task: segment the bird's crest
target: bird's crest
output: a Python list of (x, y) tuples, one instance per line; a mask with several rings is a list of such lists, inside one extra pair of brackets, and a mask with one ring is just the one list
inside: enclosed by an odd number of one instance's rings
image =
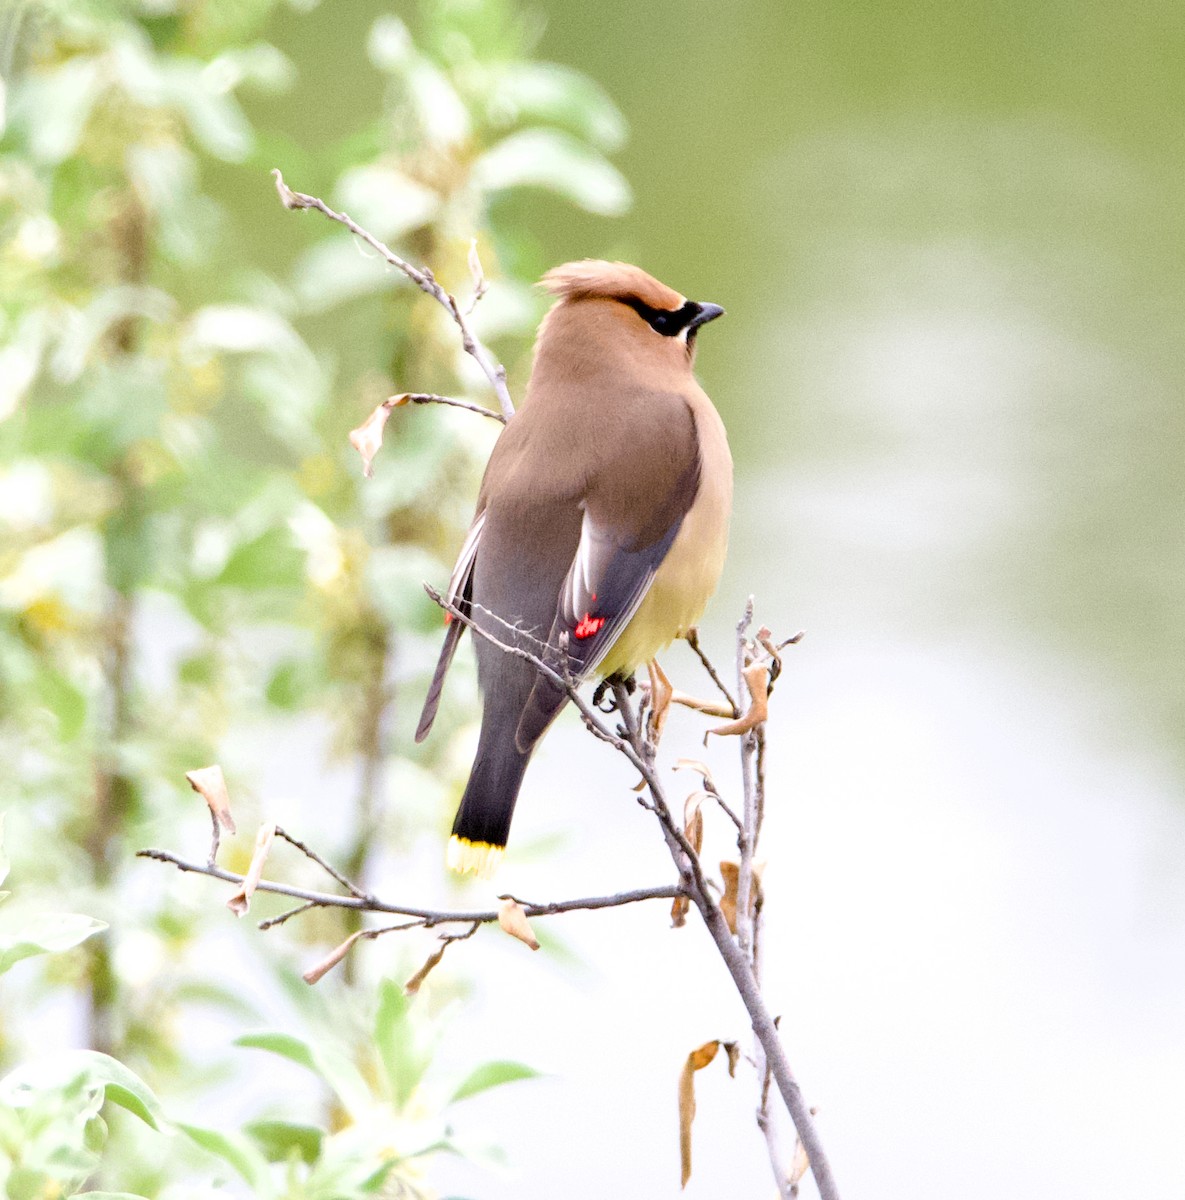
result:
[(685, 298), (638, 267), (627, 263), (587, 259), (561, 265), (548, 272), (541, 281), (541, 286), (559, 298), (576, 299), (596, 297), (626, 301), (636, 300), (653, 309), (671, 311), (678, 310), (684, 303)]

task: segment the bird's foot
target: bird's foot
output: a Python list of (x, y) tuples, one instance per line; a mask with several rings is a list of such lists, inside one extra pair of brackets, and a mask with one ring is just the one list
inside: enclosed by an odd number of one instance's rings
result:
[(609, 694), (616, 685), (622, 685), (628, 695), (633, 695), (637, 688), (637, 681), (632, 675), (626, 676), (617, 674), (605, 677), (595, 689), (592, 699), (592, 704), (597, 710), (607, 714), (617, 711), (617, 701)]

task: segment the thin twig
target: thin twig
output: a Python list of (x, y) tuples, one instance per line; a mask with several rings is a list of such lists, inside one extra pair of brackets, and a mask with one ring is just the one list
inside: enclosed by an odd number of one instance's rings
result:
[(440, 285), (429, 268), (417, 268), (400, 257), (382, 242), (356, 223), (345, 213), (335, 211), (319, 198), (288, 188), (279, 169), (273, 169), (272, 173), (280, 199), (286, 208), (295, 210), (315, 209), (330, 219), (343, 225), (377, 252), (390, 264), (405, 274), (420, 290), (434, 298), (449, 314), (459, 329), (464, 350), (476, 361), (497, 395), (503, 418), (508, 421), (514, 414), (514, 406), (507, 386), (505, 369), (475, 335), (454, 296)]
[(311, 900), (294, 907), (276, 916), (259, 922), (257, 927), (263, 931), (279, 926), (292, 918), (320, 905), (317, 901)]
[[(743, 796), (742, 820), (744, 828), (738, 839), (739, 855), (736, 924), (737, 942), (742, 952), (749, 958), (752, 954), (752, 930), (753, 858), (757, 832), (756, 803), (753, 768), (754, 738), (750, 731), (740, 736), (740, 756)], [(747, 701), (748, 685), (744, 673), (747, 648), (747, 632), (753, 618), (754, 600), (750, 595), (736, 630), (736, 646), (738, 697), (746, 706), (753, 701), (750, 695)]]
[(741, 819), (733, 809), (714, 788), (706, 788), (705, 790), (708, 796), (714, 800), (718, 806), (728, 817), (737, 829), (739, 835), (744, 835), (744, 825)]
[(693, 628), (687, 632), (684, 639), (696, 654), (715, 685), (726, 699), (730, 707), (733, 719), (740, 718), (741, 710), (736, 701), (701, 647), (698, 638), (698, 629)]
[(216, 810), (212, 806), (210, 812), (212, 823), (212, 832), (211, 847), (208, 859), (208, 863), (212, 868), (216, 863), (217, 857), (220, 845), (221, 829), (221, 825), (219, 816)]
[(303, 842), (293, 836), (277, 825), (275, 829), (275, 834), (292, 845), (319, 866), (335, 880), (350, 892), (355, 898), (364, 899), (368, 898), (367, 893), (329, 863)]
[(460, 408), (505, 424), (507, 419), (503, 414), (476, 403), (432, 393), (402, 393), (402, 397), (408, 402), (414, 404), (438, 404)]

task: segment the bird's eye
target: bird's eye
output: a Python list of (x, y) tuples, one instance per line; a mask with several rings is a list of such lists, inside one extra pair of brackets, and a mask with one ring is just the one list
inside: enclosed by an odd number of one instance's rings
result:
[(691, 301), (687, 301), (677, 310), (665, 310), (655, 308), (636, 298), (630, 298), (624, 301), (632, 308), (659, 334), (669, 337), (676, 337), (693, 321), (700, 311), (700, 306)]

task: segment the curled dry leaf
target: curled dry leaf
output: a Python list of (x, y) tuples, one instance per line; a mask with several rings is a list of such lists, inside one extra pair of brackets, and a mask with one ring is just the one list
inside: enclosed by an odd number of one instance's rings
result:
[(282, 205), (288, 209), (298, 209), (304, 207), (297, 198), (295, 193), (286, 185), (278, 168), (271, 171)]
[(512, 898), (506, 898), (500, 905), (498, 911), (498, 923), (504, 931), (526, 944), (533, 950), (538, 950), (540, 945), (534, 935), (522, 905)]
[(674, 765), (673, 770), (689, 769), (696, 771), (703, 779), (705, 788), (713, 792), (717, 791), (710, 771), (706, 764), (699, 760), (687, 758), (679, 758)]
[(719, 864), (725, 887), (725, 891), (719, 902), (719, 906), (728, 926), (730, 933), (736, 935), (736, 919), (739, 871), (739, 864), (731, 861), (723, 861)]
[(215, 764), (205, 768), (196, 769), (186, 773), (185, 777), (193, 789), (203, 797), (220, 826), (233, 834), (236, 830), (231, 812), (228, 792), (221, 767)]
[(468, 265), (474, 289), (470, 311), (484, 295), (488, 289), (488, 283), (484, 275), (484, 271), (479, 257), (477, 239), (472, 237), (468, 254)]
[(315, 984), (334, 967), (344, 959), (356, 941), (362, 936), (365, 931), (356, 931), (340, 944), (327, 956), (317, 964), (302, 974), (303, 981), (310, 985)]
[(251, 899), (262, 877), (263, 870), (275, 835), (276, 827), (275, 823), (265, 823), (258, 831), (254, 850), (248, 871), (239, 890), (227, 901), (227, 905), (237, 916), (242, 917), (247, 913)]
[(373, 474), (373, 460), (381, 447), (385, 425), (393, 408), (406, 405), (409, 401), (409, 394), (405, 393), (390, 397), (378, 406), (362, 424), (349, 433), (349, 440), (362, 459), (364, 476), (370, 478)]
[(801, 1140), (796, 1140), (793, 1161), (789, 1175), (789, 1182), (792, 1189), (796, 1189), (801, 1181), (805, 1176), (810, 1166), (809, 1159)]
[(725, 1042), (723, 1047), (727, 1055), (728, 1063), (728, 1068), (730, 1077), (735, 1078), (736, 1074), (736, 1069), (741, 1053), (739, 1043), (735, 1042)]
[(704, 1044), (689, 1054), (681, 1073), (679, 1084), (679, 1108), (681, 1175), (681, 1186), (685, 1187), (691, 1176), (691, 1128), (696, 1110), (694, 1087), (694, 1073), (710, 1064), (716, 1056), (721, 1044), (718, 1039)]
[(708, 798), (708, 793), (702, 789), (690, 794), (685, 802), (684, 825), (684, 833), (698, 856), (702, 848), (704, 827), (702, 809), (703, 801)]
[[(690, 794), (685, 802), (684, 825), (684, 834), (698, 856), (702, 848), (704, 828), (702, 809), (703, 801), (709, 796), (706, 791), (700, 790)], [(673, 899), (671, 911), (672, 928), (684, 927), (691, 899), (685, 895), (678, 895)]]
[(444, 941), (438, 948), (426, 961), (422, 966), (404, 985), (404, 993), (409, 996), (417, 994), (422, 984), (428, 975), (442, 959), (449, 943)]
[(768, 715), (769, 667), (763, 664), (755, 664), (745, 668), (743, 674), (751, 696), (750, 708), (743, 716), (736, 720), (709, 730), (704, 736), (705, 744), (709, 735), (726, 736), (742, 735), (748, 733), (766, 720)]
[(670, 702), (708, 715), (720, 718), (731, 718), (733, 714), (730, 706), (719, 700), (706, 700), (676, 689), (671, 694)]
[(668, 678), (655, 658), (648, 662), (649, 690), (651, 709), (648, 719), (647, 726), (650, 739), (657, 746), (661, 738), (669, 712), (674, 690)]

